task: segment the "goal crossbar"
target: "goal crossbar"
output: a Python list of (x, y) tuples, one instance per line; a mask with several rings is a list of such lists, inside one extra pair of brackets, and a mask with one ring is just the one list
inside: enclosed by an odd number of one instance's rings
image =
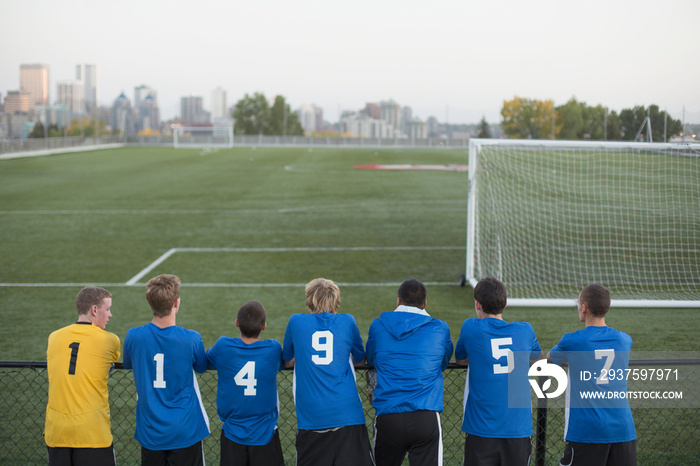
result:
[(482, 278), (493, 275), (507, 285), (510, 306), (575, 306), (578, 293), (587, 284), (598, 283), (610, 288), (614, 307), (700, 308), (700, 145), (614, 142), (471, 139), (469, 147), (466, 282), (473, 286)]

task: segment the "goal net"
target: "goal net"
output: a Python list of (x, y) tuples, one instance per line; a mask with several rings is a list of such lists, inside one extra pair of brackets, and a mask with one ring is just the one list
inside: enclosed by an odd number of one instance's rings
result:
[(469, 149), (469, 182), (466, 279), (472, 286), (486, 276), (496, 277), (507, 285), (510, 305), (533, 306), (574, 306), (581, 288), (593, 282), (610, 288), (614, 307), (700, 307), (700, 147), (684, 144), (619, 143), (471, 139)]
[(233, 126), (228, 125), (226, 126), (179, 127), (174, 128), (173, 139), (174, 148), (232, 148), (234, 145)]

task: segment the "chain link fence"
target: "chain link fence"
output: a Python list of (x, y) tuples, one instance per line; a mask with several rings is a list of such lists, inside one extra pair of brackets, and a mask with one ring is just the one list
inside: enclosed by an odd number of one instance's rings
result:
[[(659, 367), (676, 372), (675, 392), (683, 392), (683, 400), (630, 400), (638, 436), (637, 447), (639, 465), (700, 465), (700, 449), (697, 439), (700, 434), (698, 383), (700, 379), (700, 360), (664, 360), (660, 361), (631, 361), (630, 366), (641, 369)], [(48, 387), (46, 362), (0, 362), (0, 465), (24, 465), (47, 464), (48, 458), (43, 433)], [(140, 464), (140, 446), (134, 439), (136, 395), (132, 372), (123, 369), (119, 363), (109, 380), (111, 419), (118, 465)], [(564, 396), (553, 399), (538, 399), (533, 396), (533, 423), (534, 429), (532, 465), (557, 465), (564, 448)], [(466, 368), (451, 364), (444, 374), (444, 411), (441, 416), (444, 442), (444, 465), (449, 466), (463, 464), (464, 434), (461, 429)], [(296, 418), (292, 389), (292, 370), (285, 370), (278, 374), (278, 387), (280, 404), (279, 431), (286, 464), (295, 465)], [(217, 371), (208, 371), (197, 376), (205, 407), (210, 419), (211, 434), (205, 441), (205, 458), (208, 465), (219, 465), (219, 434), (222, 424), (216, 413)], [(370, 391), (366, 380), (367, 368), (358, 368), (357, 373), (358, 390), (363, 401), (369, 436), (373, 437), (374, 412), (369, 399)], [(645, 376), (643, 380), (628, 380), (628, 391), (659, 391), (659, 383)]]

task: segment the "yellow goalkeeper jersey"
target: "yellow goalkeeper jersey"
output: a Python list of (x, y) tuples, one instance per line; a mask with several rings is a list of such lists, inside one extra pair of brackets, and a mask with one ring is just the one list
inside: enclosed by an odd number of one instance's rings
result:
[(120, 340), (116, 335), (91, 324), (79, 322), (57, 330), (50, 334), (48, 341), (47, 358), (47, 367), (49, 383), (45, 430), (45, 441), (48, 447), (99, 448), (109, 447), (113, 441), (111, 430), (108, 396), (108, 376), (113, 363), (120, 358)]

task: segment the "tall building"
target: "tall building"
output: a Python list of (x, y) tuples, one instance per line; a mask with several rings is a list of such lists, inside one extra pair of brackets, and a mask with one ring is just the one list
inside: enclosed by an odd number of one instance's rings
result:
[(306, 135), (310, 135), (314, 132), (321, 132), (323, 129), (323, 109), (313, 104), (302, 104), (297, 112), (299, 120)]
[(381, 105), (382, 119), (386, 121), (388, 125), (392, 125), (395, 129), (399, 130), (401, 126), (401, 107), (397, 103), (392, 100), (387, 101), (383, 101), (379, 104)]
[(138, 130), (144, 130), (158, 131), (160, 128), (160, 117), (158, 104), (155, 98), (149, 94), (147, 97), (141, 100), (138, 109)]
[(20, 64), (20, 89), (30, 93), (34, 105), (40, 105), (44, 106), (50, 104), (49, 95), (49, 70), (48, 65), (38, 64)]
[(84, 91), (84, 108), (88, 111), (95, 110), (98, 106), (98, 74), (97, 65), (91, 64), (80, 64), (76, 66), (76, 80), (81, 83), (82, 83)]
[(139, 109), (142, 101), (150, 95), (152, 99), (157, 100), (157, 93), (155, 89), (151, 87), (142, 84), (142, 85), (134, 88), (134, 108)]
[(203, 109), (203, 98), (200, 96), (188, 96), (181, 98), (181, 119), (184, 125), (201, 125), (210, 122), (209, 113)]
[(365, 107), (361, 112), (365, 114), (374, 119), (382, 119), (382, 109), (380, 105), (376, 103), (367, 103)]
[(17, 91), (8, 91), (5, 99), (4, 108), (4, 112), (11, 115), (17, 113), (28, 113), (34, 110), (34, 102), (30, 92), (23, 90)]
[(125, 134), (130, 125), (129, 125), (131, 117), (131, 105), (129, 100), (122, 91), (122, 93), (115, 100), (112, 107), (112, 116), (111, 120), (112, 124), (112, 130), (114, 133)]
[(85, 113), (85, 105), (84, 88), (82, 82), (68, 81), (65, 81), (57, 83), (57, 96), (56, 103), (65, 105), (69, 114), (71, 115), (71, 118)]
[(211, 100), (211, 121), (213, 122), (219, 118), (228, 116), (227, 113), (227, 96), (226, 91), (219, 87), (212, 91)]

